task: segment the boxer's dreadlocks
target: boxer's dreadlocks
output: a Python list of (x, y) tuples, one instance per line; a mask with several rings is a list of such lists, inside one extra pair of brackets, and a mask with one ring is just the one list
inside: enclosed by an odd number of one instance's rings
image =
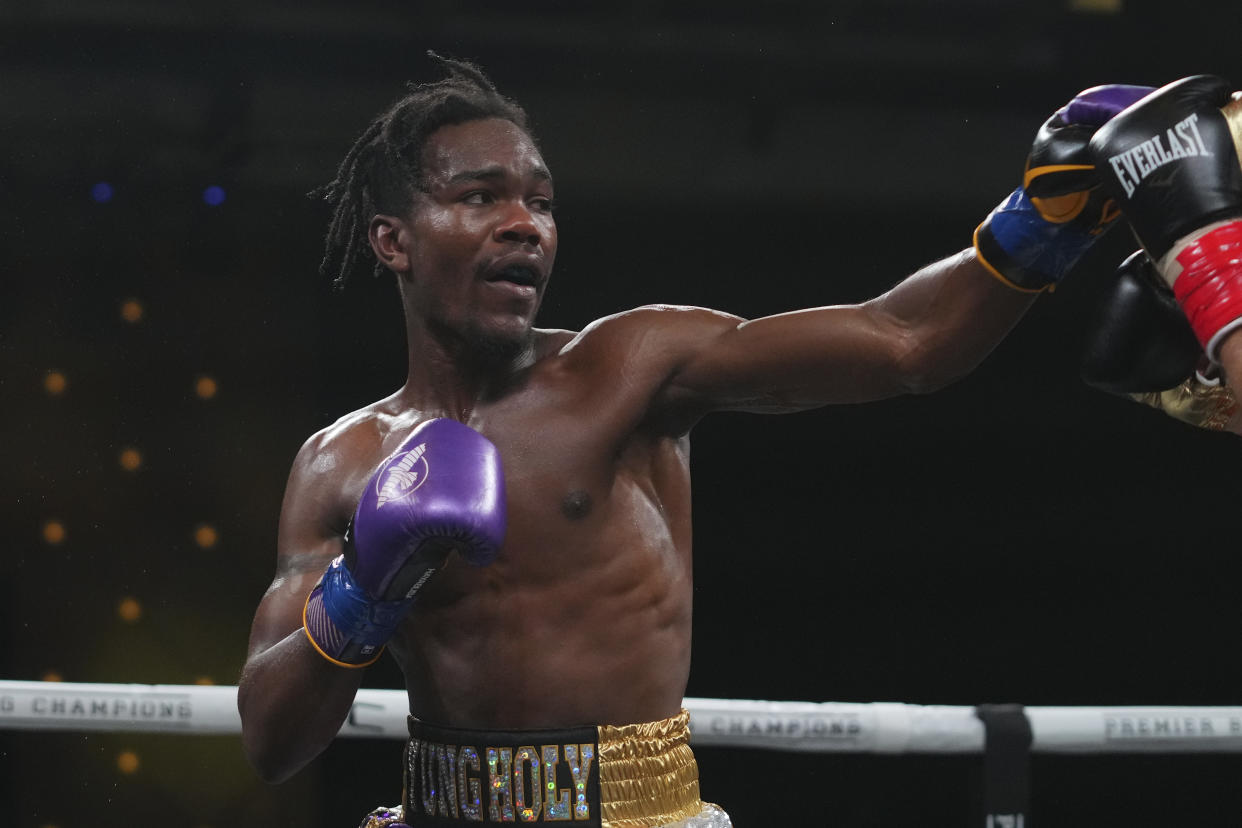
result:
[[(406, 216), (412, 205), (415, 192), (424, 189), (422, 153), (425, 140), (439, 127), (488, 118), (506, 119), (529, 133), (526, 113), (518, 104), (502, 96), (477, 65), (427, 53), (449, 72), (447, 78), (427, 84), (407, 84), (408, 94), (394, 104), (362, 133), (342, 161), (332, 182), (312, 192), (312, 197), (321, 197), (333, 207), (333, 215), (325, 239), (325, 254), (320, 266), (320, 274), (331, 277), (336, 288), (342, 288), (361, 258), (374, 257), (367, 238), (370, 218), (378, 213)], [(377, 275), (383, 269), (377, 260), (372, 269)]]

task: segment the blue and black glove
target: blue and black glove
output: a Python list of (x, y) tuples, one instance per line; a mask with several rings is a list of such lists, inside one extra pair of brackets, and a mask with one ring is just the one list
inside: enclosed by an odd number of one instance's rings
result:
[(1154, 91), (1153, 87), (1113, 84), (1086, 89), (1050, 117), (1039, 130), (1027, 160), (1022, 185), (988, 215), (975, 232), (974, 245), (979, 259), (998, 280), (1019, 291), (1035, 293), (1049, 290), (1064, 277), (1091, 246), (1121, 215), (1116, 203), (1100, 187), (1101, 179), (1089, 154), (1089, 143), (1096, 130), (1124, 109)]

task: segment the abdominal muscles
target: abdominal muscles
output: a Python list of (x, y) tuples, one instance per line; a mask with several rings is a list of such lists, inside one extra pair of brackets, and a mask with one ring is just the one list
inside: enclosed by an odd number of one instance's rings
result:
[(413, 714), (433, 724), (484, 729), (525, 729), (649, 721), (675, 715), (681, 706), (690, 664), (691, 600), (690, 543), (688, 529), (675, 530), (649, 486), (620, 475), (587, 520), (569, 522), (555, 504), (548, 504), (546, 520), (513, 521), (523, 507), (537, 511), (543, 504), (510, 499), (510, 532), (502, 555), (491, 566), (476, 568), (452, 559), (428, 586), (391, 649), (405, 672)]

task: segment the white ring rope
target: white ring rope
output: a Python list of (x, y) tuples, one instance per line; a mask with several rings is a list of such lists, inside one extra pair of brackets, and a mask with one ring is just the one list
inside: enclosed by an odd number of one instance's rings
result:
[[(925, 705), (899, 703), (782, 702), (686, 698), (693, 744), (813, 752), (980, 754), (984, 746), (984, 727), (971, 706)], [(217, 734), (238, 734), (241, 728), (234, 686), (61, 683), (57, 682), (0, 681), (0, 729)], [(1242, 752), (1242, 707), (1026, 707), (1033, 736), (1032, 751), (1050, 753), (1167, 753)], [(340, 737), (406, 738), (407, 694), (402, 690), (360, 689)]]

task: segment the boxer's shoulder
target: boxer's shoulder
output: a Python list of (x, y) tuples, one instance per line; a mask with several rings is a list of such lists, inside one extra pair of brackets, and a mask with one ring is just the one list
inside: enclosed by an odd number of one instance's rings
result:
[(533, 329), (534, 341), (535, 361), (539, 362), (556, 355), (580, 333), (573, 330), (537, 328)]
[(392, 422), (395, 418), (391, 411), (390, 398), (369, 405), (341, 417), (330, 425), (312, 434), (305, 442), (299, 454), (307, 460), (318, 457), (323, 459), (319, 464), (319, 472), (328, 471), (341, 465), (342, 460), (347, 461), (359, 455), (370, 456), (380, 452), (386, 436), (392, 431)]
[(345, 415), (330, 425), (314, 433), (304, 442), (295, 459), (289, 487), (310, 495), (313, 499), (326, 505), (334, 521), (338, 518), (347, 521), (363, 483), (379, 462), (398, 446), (402, 437), (423, 419), (421, 413), (402, 408), (397, 397), (393, 395)]
[(630, 362), (640, 360), (663, 366), (675, 364), (690, 355), (705, 342), (727, 329), (735, 328), (742, 320), (734, 315), (701, 307), (663, 304), (642, 306), (598, 319), (567, 340), (559, 351), (559, 356), (593, 362), (614, 360)]

